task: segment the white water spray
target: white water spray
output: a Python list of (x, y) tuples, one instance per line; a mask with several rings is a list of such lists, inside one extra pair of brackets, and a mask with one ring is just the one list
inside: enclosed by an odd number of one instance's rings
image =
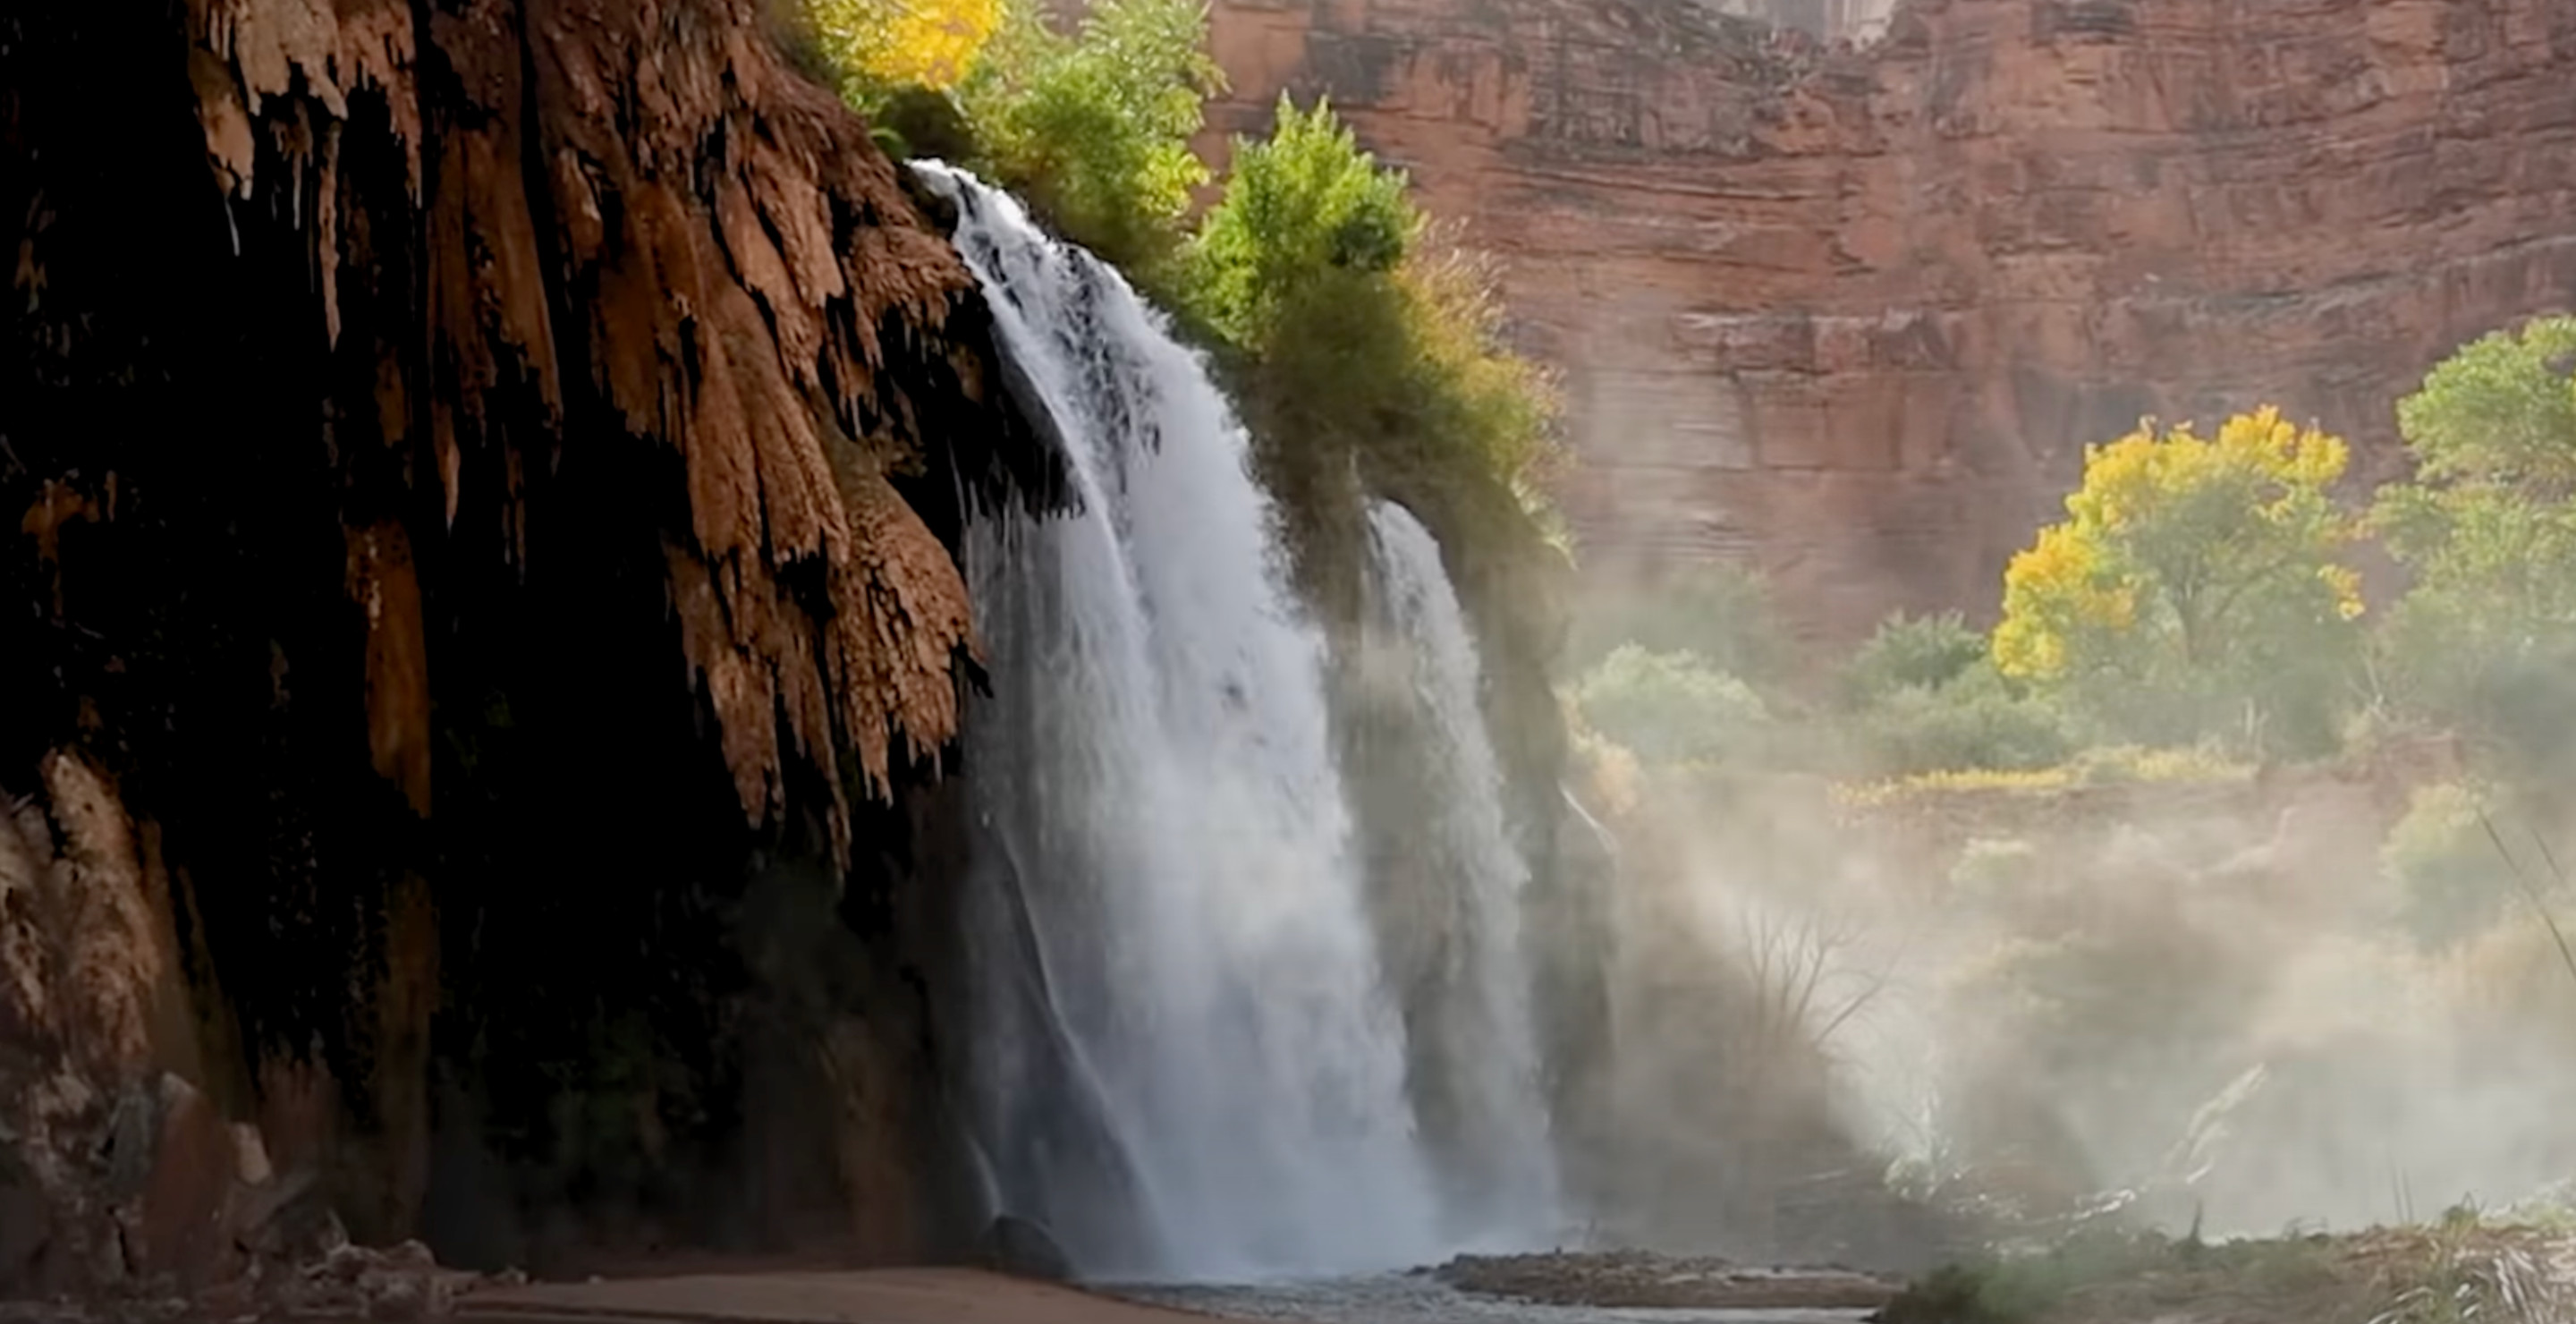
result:
[(1419, 1263), (1438, 1251), (1435, 1202), (1405, 1097), (1403, 1026), (1385, 998), (1328, 727), (1322, 636), (1299, 616), (1284, 585), (1268, 500), (1249, 476), (1247, 439), (1201, 365), (1108, 267), (1041, 234), (1012, 199), (951, 169), (919, 167), (961, 210), (955, 240), (984, 287), (1024, 395), (1060, 432), (1082, 509), (1044, 521), (997, 513), (970, 530), (966, 559), (993, 684), (967, 735), (980, 838), (967, 920), (981, 978), (971, 1090), (1002, 1211), (1044, 1220), (1088, 1275), (1183, 1279), (1347, 1272)]
[(1440, 865), (1433, 875), (1448, 892), (1432, 910), (1440, 929), (1455, 995), (1443, 999), (1437, 1027), (1454, 1075), (1446, 1094), (1459, 1101), (1464, 1171), (1452, 1174), (1464, 1236), (1515, 1246), (1558, 1232), (1558, 1184), (1541, 1081), (1521, 916), (1530, 868), (1509, 833), (1502, 807), (1504, 780), (1480, 705), (1481, 665), (1467, 619), (1444, 567), (1439, 542), (1409, 511), (1379, 501), (1368, 510), (1368, 528), (1380, 627), (1390, 636), (1374, 646), (1397, 657), (1424, 723), (1432, 821), (1421, 826)]

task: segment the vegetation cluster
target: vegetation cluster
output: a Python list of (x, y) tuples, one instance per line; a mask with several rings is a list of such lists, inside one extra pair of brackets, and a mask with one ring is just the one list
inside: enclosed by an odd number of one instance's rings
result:
[[(2348, 490), (2346, 443), (2267, 407), (2228, 419), (2212, 434), (2154, 423), (2089, 450), (2080, 488), (2006, 571), (1988, 631), (1956, 613), (1891, 618), (1839, 665), (1834, 685), (1815, 685), (1755, 574), (1722, 566), (1628, 592), (1576, 627), (1577, 707), (1602, 735), (1667, 764), (1744, 757), (1857, 782), (2042, 786), (2084, 780), (2137, 760), (2111, 751), (2192, 749), (2210, 769), (2355, 758), (2404, 740), (2455, 737), (2470, 747), (2485, 786), (2446, 792), (2455, 827), (2465, 795), (2495, 810), (2511, 788), (2565, 784), (2576, 724), (2576, 318), (2547, 318), (2475, 341), (2435, 369), (2397, 411), (2415, 475), (2363, 495)], [(2395, 563), (2392, 589), (2366, 595), (2362, 568), (2375, 551)], [(1706, 696), (1743, 690), (1721, 713)]]

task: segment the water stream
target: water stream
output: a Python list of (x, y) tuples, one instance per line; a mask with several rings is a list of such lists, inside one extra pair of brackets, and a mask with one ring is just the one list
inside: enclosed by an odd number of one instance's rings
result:
[(1504, 777), (1480, 706), (1481, 664), (1467, 617), (1443, 565), (1441, 546), (1411, 512), (1380, 501), (1367, 512), (1374, 604), (1370, 650), (1394, 676), (1418, 727), (1423, 802), (1430, 812), (1408, 845), (1422, 867), (1411, 878), (1426, 893), (1413, 924), (1434, 940), (1438, 969), (1422, 973), (1439, 984), (1434, 1013), (1415, 1016), (1414, 1033), (1437, 1036), (1439, 1052), (1415, 1054), (1416, 1071), (1441, 1071), (1441, 1096), (1454, 1101), (1446, 1179), (1453, 1231), (1463, 1239), (1497, 1245), (1537, 1245), (1560, 1231), (1557, 1175), (1542, 1089), (1521, 916), (1529, 869), (1503, 812)]
[(1247, 438), (1199, 361), (1106, 265), (1042, 235), (1012, 198), (932, 164), (923, 174), (960, 206), (956, 241), (985, 288), (1022, 388), (1063, 437), (1081, 509), (1047, 520), (994, 511), (970, 530), (966, 559), (994, 694), (976, 706), (966, 741), (980, 842), (966, 906), (978, 986), (969, 1094), (997, 1210), (1043, 1221), (1087, 1275), (1200, 1281), (1354, 1271), (1421, 1262), (1441, 1249), (1437, 1201), (1405, 1093), (1405, 1030), (1384, 989), (1330, 733), (1323, 642), (1284, 586), (1270, 503), (1249, 474)]

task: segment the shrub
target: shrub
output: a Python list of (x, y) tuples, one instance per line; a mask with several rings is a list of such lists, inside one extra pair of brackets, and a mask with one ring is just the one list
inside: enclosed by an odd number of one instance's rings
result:
[(1883, 621), (1846, 667), (1846, 689), (1855, 702), (1865, 705), (1905, 689), (1936, 690), (1959, 679), (1988, 659), (1987, 638), (1967, 626), (1961, 613), (1954, 611), (1926, 617), (1895, 615)]
[(985, 154), (980, 164), (995, 181), (1017, 192), (1064, 234), (1155, 286), (1182, 240), (1192, 193), (1209, 175), (1189, 143), (1202, 125), (1204, 101), (1223, 87), (1223, 76), (1206, 52), (1206, 10), (1201, 0), (1099, 0), (1070, 37), (1048, 28), (1033, 0), (1011, 0), (1005, 21), (972, 74), (958, 88), (958, 98)]
[(2511, 862), (2499, 851), (2485, 824), (2489, 798), (2473, 787), (2447, 782), (2417, 789), (2408, 812), (2390, 831), (2381, 852), (2382, 870), (2396, 889), (2399, 918), (2421, 947), (2444, 948), (2490, 928), (2504, 912), (2519, 886)]
[(1760, 754), (1769, 740), (1770, 716), (1761, 698), (1739, 679), (1716, 669), (1694, 654), (1657, 652), (1629, 644), (1614, 651), (1581, 679), (1576, 688), (1577, 705), (1589, 725), (1650, 761), (1665, 763), (1740, 761)]
[(1227, 341), (1256, 350), (1276, 343), (1282, 325), (1302, 310), (1336, 304), (1352, 295), (1387, 292), (1369, 279), (1397, 271), (1425, 226), (1406, 196), (1405, 176), (1380, 168), (1323, 101), (1302, 112), (1283, 94), (1271, 136), (1260, 142), (1238, 139), (1223, 201), (1207, 217), (1191, 249), (1190, 289), (1195, 310)]
[(1051, 29), (1036, 0), (926, 0), (891, 5), (879, 0), (803, 0), (800, 17), (774, 24), (801, 65), (821, 59), (845, 98), (870, 119), (881, 146), (893, 155), (933, 155), (970, 168), (1017, 194), (1064, 236), (1097, 252), (1154, 289), (1168, 283), (1167, 265), (1182, 241), (1192, 191), (1209, 177), (1189, 143), (1201, 126), (1204, 100), (1223, 88), (1222, 75), (1206, 53), (1206, 11), (1200, 0), (1100, 0), (1070, 34)]
[(1966, 769), (2025, 770), (2053, 767), (2074, 753), (2074, 744), (2057, 710), (2046, 701), (2016, 694), (1991, 666), (1981, 661), (1938, 687), (1907, 683), (1879, 695), (1875, 703), (1858, 715), (1856, 724), (1865, 758), (1880, 775), (1894, 775)]

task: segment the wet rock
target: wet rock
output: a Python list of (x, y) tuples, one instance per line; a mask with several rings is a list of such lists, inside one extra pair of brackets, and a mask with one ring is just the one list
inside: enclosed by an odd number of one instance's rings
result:
[(979, 1240), (978, 1255), (988, 1267), (1002, 1273), (1048, 1281), (1071, 1281), (1075, 1275), (1069, 1259), (1047, 1229), (1034, 1221), (1007, 1214), (995, 1218)]
[(281, 1275), (264, 1295), (270, 1307), (290, 1314), (373, 1320), (414, 1320), (448, 1315), (459, 1295), (483, 1279), (474, 1273), (440, 1268), (428, 1248), (415, 1240), (389, 1248), (370, 1248), (342, 1242), (298, 1272)]
[(208, 1098), (175, 1077), (164, 1076), (160, 1092), (160, 1118), (140, 1208), (141, 1264), (147, 1271), (172, 1275), (183, 1285), (195, 1288), (236, 1276), (243, 1265), (226, 1214), (233, 1203), (239, 1152), (233, 1131)]
[(322, 1192), (316, 1173), (305, 1168), (265, 1185), (242, 1191), (230, 1218), (233, 1239), (247, 1254), (272, 1263), (308, 1263), (320, 1261), (348, 1245), (348, 1234)]

